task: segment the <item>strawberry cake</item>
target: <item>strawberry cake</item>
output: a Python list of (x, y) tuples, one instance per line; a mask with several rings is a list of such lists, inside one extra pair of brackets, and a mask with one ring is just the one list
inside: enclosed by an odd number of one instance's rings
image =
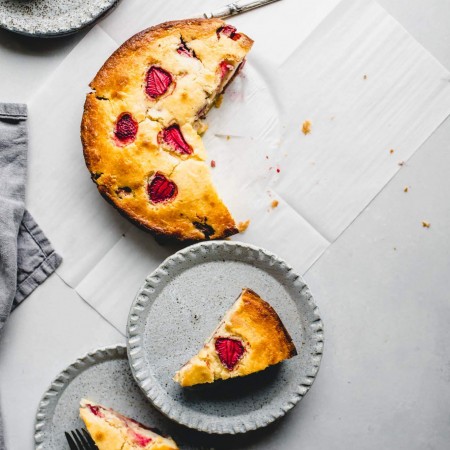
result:
[(201, 137), (206, 128), (203, 120), (209, 110), (242, 66), (254, 41), (219, 19), (193, 19), (164, 23), (148, 29), (134, 36), (123, 44), (106, 62), (90, 84), (92, 91), (87, 94), (81, 128), (81, 134), (86, 164), (101, 194), (129, 219), (140, 226), (160, 236), (192, 241), (224, 238), (238, 232), (235, 221), (215, 190), (211, 178)]
[(261, 371), (272, 365), (277, 364), (296, 355), (297, 351), (291, 338), (277, 314), (270, 304), (259, 297), (256, 293), (249, 289), (245, 289), (228, 312), (201, 350), (175, 374), (174, 380), (184, 387), (244, 376)]
[(80, 416), (84, 422), (89, 433), (97, 446), (99, 450), (178, 450), (177, 444), (170, 438), (164, 437), (147, 427), (134, 420), (124, 416), (111, 409), (95, 403), (91, 401), (83, 399), (80, 404)]

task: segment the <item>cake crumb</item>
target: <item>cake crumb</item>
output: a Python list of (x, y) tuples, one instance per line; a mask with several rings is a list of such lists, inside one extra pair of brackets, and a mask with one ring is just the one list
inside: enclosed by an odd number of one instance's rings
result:
[(400, 166), (404, 166), (405, 164), (405, 162), (403, 161), (399, 161), (398, 164)]
[(238, 227), (239, 232), (242, 233), (246, 231), (250, 223), (250, 220), (247, 220), (243, 222), (239, 222)]
[(216, 108), (220, 108), (221, 105), (223, 100), (223, 94), (219, 94), (215, 100), (214, 105)]
[(431, 224), (429, 222), (423, 221), (422, 222), (422, 226), (425, 228), (430, 228)]
[(363, 77), (364, 80), (367, 80), (368, 78), (367, 74), (366, 73)]
[(211, 160), (211, 163), (210, 164), (212, 168), (215, 168), (216, 167), (216, 163), (215, 160)]
[(390, 149), (389, 152), (391, 154), (393, 154), (395, 150), (394, 149)]
[(281, 171), (280, 167), (279, 169), (278, 167), (276, 170), (277, 173), (280, 173)]
[(268, 161), (269, 157), (267, 154), (265, 157)]
[(197, 121), (197, 122), (194, 127), (199, 135), (202, 137), (207, 130), (208, 128), (208, 124), (201, 120)]
[(307, 120), (303, 122), (302, 127), (302, 131), (304, 135), (307, 135), (311, 133), (311, 122), (308, 120)]
[(279, 203), (279, 201), (278, 200), (274, 200), (271, 202), (271, 206), (274, 210), (274, 208), (278, 207)]
[(403, 191), (406, 193), (409, 191), (409, 188), (406, 186)]

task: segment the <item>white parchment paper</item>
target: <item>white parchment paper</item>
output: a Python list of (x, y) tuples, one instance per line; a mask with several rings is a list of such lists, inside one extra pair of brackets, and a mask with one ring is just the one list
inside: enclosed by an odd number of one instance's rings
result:
[[(251, 220), (247, 232), (232, 238), (264, 247), (284, 258), (300, 272), (304, 272), (361, 212), (401, 167), (398, 163), (409, 158), (450, 113), (450, 74), (375, 2), (339, 1), (283, 0), (264, 8), (229, 20), (256, 40), (244, 71), (228, 90), (221, 108), (210, 112), (205, 143), (209, 157), (216, 165), (212, 172), (218, 190), (238, 221)], [(100, 197), (85, 168), (79, 135), (82, 107), (89, 82), (111, 52), (131, 34), (164, 20), (189, 16), (204, 9), (205, 2), (145, 2), (126, 0), (99, 26), (94, 27), (63, 62), (32, 100), (30, 107), (30, 176), (28, 192), (30, 209), (65, 260), (57, 273), (120, 331), (124, 331), (130, 304), (143, 279), (178, 247), (161, 247), (152, 237), (131, 225)], [(311, 121), (311, 133), (305, 136), (300, 129), (305, 120)], [(208, 1), (209, 9), (222, 5), (223, 1)]]

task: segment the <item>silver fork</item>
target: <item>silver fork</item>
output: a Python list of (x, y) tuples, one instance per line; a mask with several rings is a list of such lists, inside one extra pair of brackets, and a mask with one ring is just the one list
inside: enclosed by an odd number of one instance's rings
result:
[(87, 431), (84, 429), (77, 429), (70, 432), (65, 432), (65, 435), (71, 450), (98, 450), (98, 448)]
[(218, 18), (222, 19), (226, 18), (249, 11), (256, 8), (275, 2), (280, 0), (239, 0), (229, 4), (215, 11), (201, 14), (195, 17), (208, 18), (206, 19), (214, 18)]

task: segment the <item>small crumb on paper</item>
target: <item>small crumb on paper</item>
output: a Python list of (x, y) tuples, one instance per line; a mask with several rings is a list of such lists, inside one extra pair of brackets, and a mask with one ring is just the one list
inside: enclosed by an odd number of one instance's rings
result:
[(423, 221), (422, 222), (422, 226), (425, 228), (430, 228), (431, 224), (429, 222)]
[(367, 74), (366, 73), (363, 77), (364, 80), (367, 80), (368, 78)]
[(394, 149), (390, 149), (389, 152), (391, 154), (393, 154), (395, 150)]
[(406, 186), (403, 191), (406, 193), (409, 191), (409, 188)]
[(395, 247), (392, 248), (394, 249), (392, 250), (397, 251), (397, 248)]
[(211, 163), (210, 164), (212, 168), (215, 168), (216, 167), (216, 163), (215, 160), (211, 160)]
[(230, 140), (231, 136), (230, 138), (230, 135), (227, 135), (226, 138), (226, 140)]
[(277, 207), (278, 207), (279, 203), (279, 201), (277, 200), (273, 200), (271, 204), (271, 206), (273, 209)]
[(279, 169), (278, 167), (276, 170), (277, 173), (280, 173), (281, 171), (280, 167)]
[(246, 220), (248, 221), (240, 222), (239, 221), (238, 228), (239, 232), (242, 233), (246, 231), (250, 223), (250, 220)]
[(216, 108), (220, 108), (221, 105), (223, 100), (223, 94), (220, 94), (215, 100), (214, 105)]
[(403, 161), (399, 161), (398, 164), (400, 166), (404, 166), (405, 164), (405, 162)]
[(304, 135), (307, 135), (311, 133), (311, 122), (308, 120), (307, 120), (303, 122), (302, 127), (302, 131)]

